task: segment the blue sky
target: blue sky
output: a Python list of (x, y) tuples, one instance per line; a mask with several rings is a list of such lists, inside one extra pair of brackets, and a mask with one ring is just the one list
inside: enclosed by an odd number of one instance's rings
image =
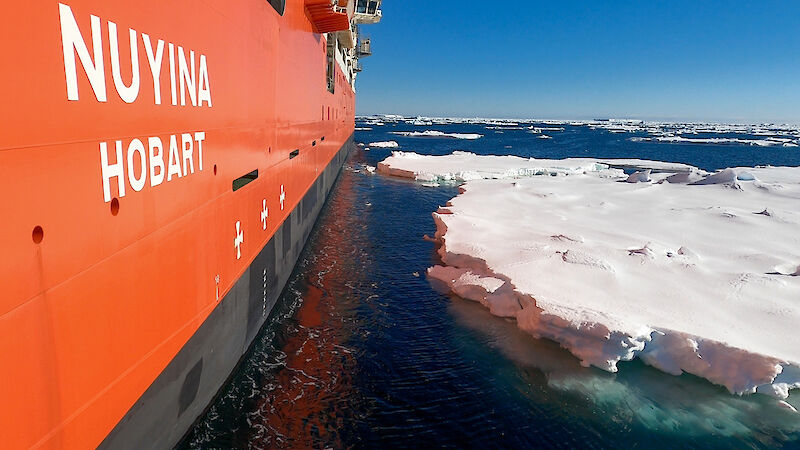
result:
[(357, 81), (357, 110), (359, 114), (390, 113), (413, 115), (567, 118), (628, 117), (669, 120), (764, 121), (800, 123), (800, 1), (710, 1), (696, 0), (648, 1), (527, 1), (491, 2), (456, 0), (383, 0), (383, 22), (361, 29), (372, 38), (374, 56), (363, 59), (364, 70)]

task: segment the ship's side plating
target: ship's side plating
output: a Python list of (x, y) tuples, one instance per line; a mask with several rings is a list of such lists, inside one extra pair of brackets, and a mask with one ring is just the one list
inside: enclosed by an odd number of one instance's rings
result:
[(291, 273), (328, 194), (331, 189), (352, 145), (352, 141), (348, 141), (334, 158), (266, 245), (262, 249), (242, 276), (172, 361), (107, 437), (99, 447), (121, 449), (164, 448), (174, 446), (205, 409), (242, 355), (247, 349), (268, 317)]
[(6, 5), (0, 20), (0, 48), (7, 64), (0, 74), (0, 183), (3, 195), (0, 316), (0, 395), (0, 426), (6, 447), (67, 447), (172, 445), (198, 416), (253, 339), (282, 289), (346, 154), (354, 123), (355, 30), (346, 29), (358, 15), (347, 1), (279, 0), (102, 2), (95, 0), (37, 0)]

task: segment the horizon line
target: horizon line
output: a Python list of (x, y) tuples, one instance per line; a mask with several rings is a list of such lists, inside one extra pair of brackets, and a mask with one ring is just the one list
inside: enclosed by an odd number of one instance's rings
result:
[(749, 121), (745, 119), (695, 119), (661, 118), (625, 117), (617, 116), (598, 116), (593, 118), (535, 117), (513, 117), (509, 116), (503, 117), (477, 116), (437, 115), (409, 115), (394, 113), (383, 113), (361, 114), (356, 113), (355, 117), (381, 116), (386, 117), (396, 116), (404, 118), (451, 119), (467, 119), (500, 120), (508, 121), (513, 120), (534, 120), (568, 122), (627, 121), (639, 121), (645, 123), (701, 124), (742, 125), (784, 125), (800, 127), (800, 120), (794, 122), (786, 121)]

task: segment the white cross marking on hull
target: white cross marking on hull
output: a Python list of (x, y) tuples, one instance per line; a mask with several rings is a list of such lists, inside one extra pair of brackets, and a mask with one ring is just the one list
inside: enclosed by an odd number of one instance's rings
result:
[(237, 260), (241, 258), (241, 246), (244, 240), (243, 237), (243, 230), (241, 229), (241, 225), (240, 221), (236, 221), (236, 237), (234, 241), (234, 245), (236, 249), (237, 253)]
[(285, 193), (284, 186), (285, 185), (281, 185), (281, 189), (280, 200), (281, 210), (284, 210), (284, 203), (286, 195)]
[(266, 199), (262, 199), (262, 208), (260, 216), (261, 218), (263, 231), (264, 230), (268, 229), (267, 228), (268, 208), (266, 203)]

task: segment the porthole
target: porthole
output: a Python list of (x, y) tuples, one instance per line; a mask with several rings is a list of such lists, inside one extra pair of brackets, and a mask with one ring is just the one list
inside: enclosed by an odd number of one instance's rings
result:
[(37, 226), (33, 228), (32, 236), (33, 242), (37, 244), (41, 243), (43, 239), (44, 233), (43, 234), (43, 229), (41, 226)]

